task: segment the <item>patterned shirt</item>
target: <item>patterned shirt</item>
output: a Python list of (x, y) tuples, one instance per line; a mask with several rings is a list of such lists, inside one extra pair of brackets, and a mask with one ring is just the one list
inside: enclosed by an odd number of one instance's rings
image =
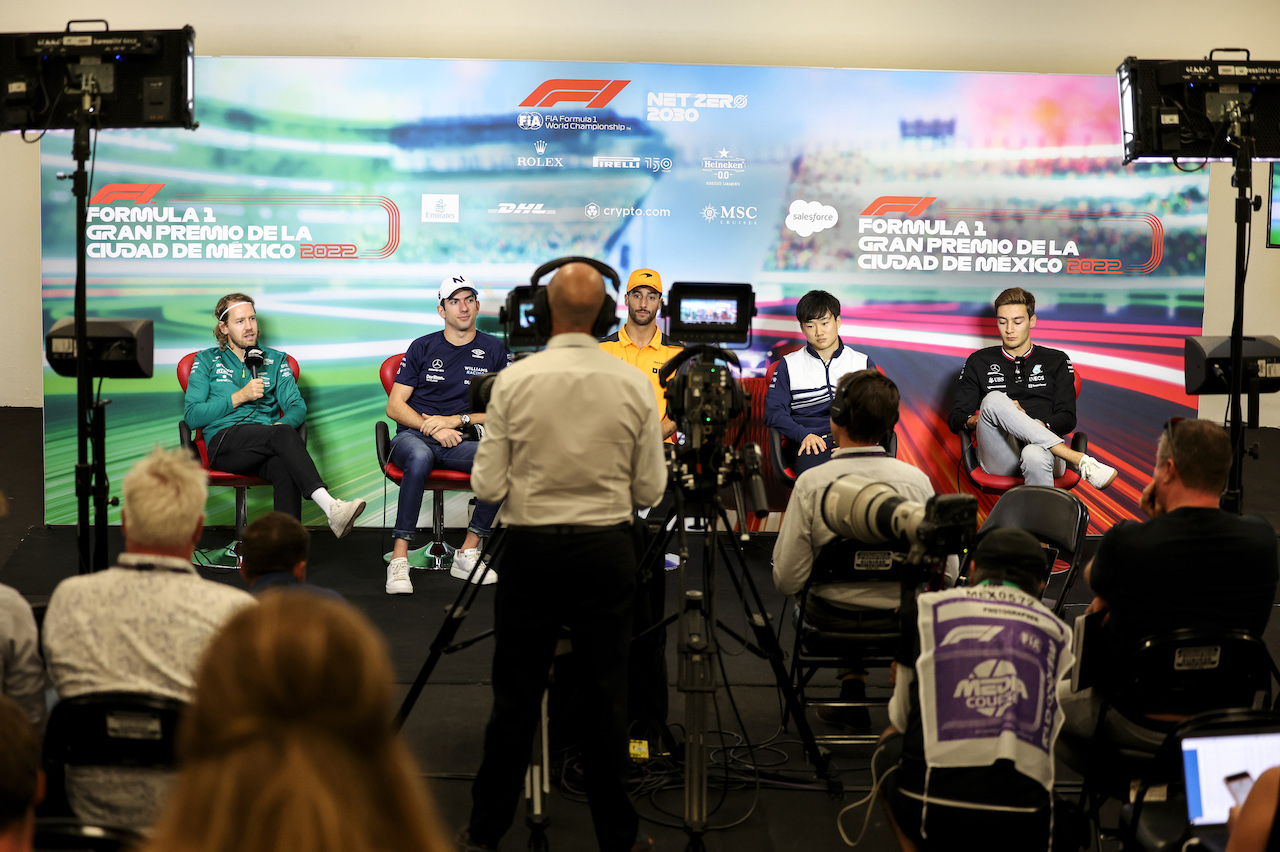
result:
[[(55, 587), (42, 628), (50, 678), (61, 698), (111, 691), (142, 692), (190, 701), (197, 665), (208, 641), (235, 613), (256, 601), (244, 590), (200, 578), (190, 562), (172, 557), (127, 553), (121, 555), (117, 566), (102, 572), (68, 578)], [(167, 773), (142, 769), (104, 769), (84, 767), (68, 773), (68, 796), (77, 815), (86, 821), (140, 827), (148, 825), (168, 785)]]
[(47, 716), (45, 693), (47, 682), (44, 663), (41, 657), (38, 632), (31, 607), (19, 592), (5, 585), (0, 585), (0, 691), (18, 703), (38, 731), (42, 729)]

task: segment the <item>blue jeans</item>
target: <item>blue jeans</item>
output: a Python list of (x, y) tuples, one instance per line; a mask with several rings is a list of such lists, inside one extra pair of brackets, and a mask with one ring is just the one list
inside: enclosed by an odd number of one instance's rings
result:
[[(444, 447), (432, 438), (411, 430), (404, 430), (394, 437), (389, 461), (403, 470), (396, 521), (393, 530), (394, 538), (413, 542), (422, 504), (425, 483), (434, 468), (470, 472), (479, 441), (464, 441), (453, 447)], [(500, 504), (490, 504), (478, 500), (468, 529), (481, 537), (488, 535)]]

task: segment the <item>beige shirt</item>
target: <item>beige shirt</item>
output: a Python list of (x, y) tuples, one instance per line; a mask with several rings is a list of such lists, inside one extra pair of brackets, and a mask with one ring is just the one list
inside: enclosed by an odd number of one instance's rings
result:
[(475, 455), (470, 485), (480, 500), (503, 503), (503, 522), (514, 527), (564, 524), (603, 526), (630, 521), (634, 509), (657, 505), (665, 490), (667, 478), (655, 395), (648, 381), (632, 366), (600, 350), (595, 339), (586, 334), (570, 333), (553, 336), (545, 350), (516, 362), (497, 375), (486, 415), (486, 430)]
[[(935, 493), (927, 475), (908, 463), (886, 456), (880, 447), (837, 448), (829, 461), (804, 471), (795, 483), (773, 551), (773, 575), (776, 587), (784, 594), (798, 594), (808, 579), (818, 552), (838, 536), (823, 521), (821, 505), (827, 486), (841, 476), (851, 474), (886, 483), (909, 500), (923, 504)], [(900, 601), (900, 589), (897, 583), (879, 582), (827, 583), (814, 589), (822, 598), (834, 602), (875, 609), (896, 609)], [(953, 583), (959, 568), (958, 559), (949, 556), (947, 565), (948, 585)]]

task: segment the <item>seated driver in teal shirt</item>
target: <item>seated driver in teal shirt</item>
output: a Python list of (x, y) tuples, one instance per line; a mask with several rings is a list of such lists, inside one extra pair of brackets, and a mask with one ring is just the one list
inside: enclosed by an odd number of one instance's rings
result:
[(301, 519), (301, 498), (306, 496), (322, 508), (336, 537), (346, 536), (365, 507), (365, 500), (343, 501), (330, 495), (297, 430), (305, 420), (306, 406), (283, 352), (258, 345), (258, 330), (253, 298), (235, 292), (219, 299), (213, 314), (218, 320), (213, 333), (219, 346), (197, 352), (189, 378), (185, 398), (184, 419), (192, 429), (203, 429), (211, 468), (237, 474), (258, 476), (273, 483), (275, 509)]

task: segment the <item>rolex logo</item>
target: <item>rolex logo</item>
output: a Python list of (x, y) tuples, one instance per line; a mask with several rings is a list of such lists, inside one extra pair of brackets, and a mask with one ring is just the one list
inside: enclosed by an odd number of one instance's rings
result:
[(544, 154), (546, 150), (547, 144), (545, 141), (539, 140), (534, 143), (534, 147), (537, 154), (540, 155)]

